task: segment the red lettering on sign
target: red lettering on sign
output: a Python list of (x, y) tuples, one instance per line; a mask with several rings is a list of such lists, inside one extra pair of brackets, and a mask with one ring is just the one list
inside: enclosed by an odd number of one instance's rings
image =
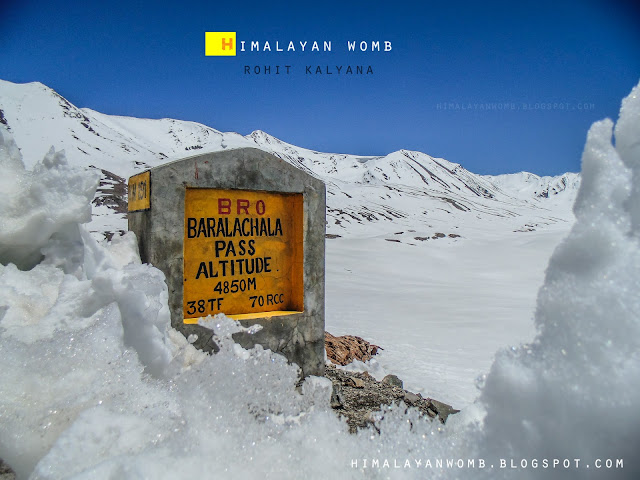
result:
[(248, 215), (249, 213), (249, 207), (250, 203), (249, 200), (242, 199), (238, 199), (237, 202), (237, 214), (239, 215), (244, 212), (244, 213)]
[[(218, 198), (218, 215), (230, 215), (232, 207), (232, 200), (227, 198)], [(251, 208), (251, 204), (250, 200), (244, 199), (236, 199), (236, 211), (238, 216), (243, 214), (248, 215), (250, 214), (249, 209)], [(264, 200), (258, 200), (255, 205), (256, 213), (261, 216), (265, 214), (266, 210), (266, 206)]]
[(219, 198), (218, 201), (218, 214), (221, 215), (229, 215), (231, 212), (231, 200), (226, 198)]

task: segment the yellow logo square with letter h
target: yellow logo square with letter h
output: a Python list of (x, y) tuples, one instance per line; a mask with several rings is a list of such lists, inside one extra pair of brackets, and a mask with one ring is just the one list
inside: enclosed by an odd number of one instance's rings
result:
[(236, 56), (236, 32), (205, 32), (205, 56)]

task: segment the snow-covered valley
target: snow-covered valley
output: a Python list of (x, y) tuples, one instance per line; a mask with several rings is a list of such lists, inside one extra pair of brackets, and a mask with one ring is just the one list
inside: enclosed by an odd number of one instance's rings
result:
[(533, 320), (537, 291), (544, 279), (544, 274), (551, 252), (567, 233), (564, 229), (509, 237), (505, 239), (473, 239), (457, 242), (420, 242), (415, 246), (387, 241), (383, 238), (330, 240), (327, 245), (327, 330), (337, 335), (355, 334), (383, 347), (375, 361), (380, 369), (379, 380), (385, 373), (394, 373), (403, 379), (407, 388), (424, 396), (449, 402), (458, 408), (464, 408), (473, 402), (479, 393), (475, 385), (476, 378), (488, 371), (498, 349), (532, 341), (535, 335)]

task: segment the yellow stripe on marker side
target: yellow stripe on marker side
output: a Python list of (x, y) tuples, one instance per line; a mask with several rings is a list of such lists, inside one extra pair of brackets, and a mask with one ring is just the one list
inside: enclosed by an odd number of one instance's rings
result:
[[(247, 320), (259, 318), (268, 318), (278, 316), (284, 316), (302, 313), (304, 313), (299, 311), (271, 311), (267, 312), (263, 312), (244, 314), (226, 315), (230, 318), (236, 320)], [(197, 324), (199, 319), (200, 318), (185, 318), (184, 321), (185, 324)]]

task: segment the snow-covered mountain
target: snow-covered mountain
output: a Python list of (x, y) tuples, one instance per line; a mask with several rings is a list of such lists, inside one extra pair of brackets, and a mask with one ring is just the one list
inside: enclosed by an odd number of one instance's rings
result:
[(43, 157), (52, 144), (57, 150), (64, 149), (70, 164), (101, 168), (104, 180), (94, 202), (96, 217), (91, 228), (97, 231), (113, 228), (114, 222), (125, 229), (125, 179), (136, 172), (173, 160), (197, 154), (241, 147), (257, 147), (273, 154), (323, 180), (327, 185), (328, 232), (330, 236), (385, 235), (394, 232), (393, 240), (407, 242), (472, 235), (473, 229), (525, 232), (547, 226), (572, 222), (571, 207), (579, 184), (579, 174), (567, 174), (557, 177), (541, 177), (528, 173), (494, 176), (475, 175), (457, 164), (419, 152), (402, 150), (378, 157), (316, 152), (286, 143), (262, 131), (256, 131), (246, 136), (231, 132), (222, 132), (198, 123), (169, 119), (156, 120), (106, 115), (86, 108), (79, 108), (42, 83), (17, 84), (0, 80), (0, 122), (7, 126), (20, 146), (27, 167)]
[(566, 173), (562, 175), (553, 177), (547, 176), (541, 177), (531, 173), (524, 172), (513, 174), (506, 174), (495, 176), (485, 176), (486, 179), (502, 190), (512, 195), (518, 194), (523, 198), (549, 198), (569, 192), (576, 192), (580, 183), (580, 175), (576, 173)]

